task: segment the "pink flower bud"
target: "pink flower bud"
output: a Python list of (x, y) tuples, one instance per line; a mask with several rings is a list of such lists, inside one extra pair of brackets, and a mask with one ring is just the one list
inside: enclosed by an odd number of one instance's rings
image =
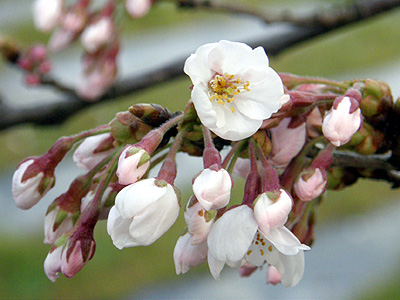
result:
[(201, 205), (206, 211), (217, 209), (224, 207), (229, 204), (231, 190), (233, 183), (230, 174), (225, 170), (221, 168), (218, 171), (218, 167), (214, 168), (212, 165), (210, 168), (205, 169), (194, 179), (193, 186), (193, 190), (194, 194)]
[(65, 247), (61, 257), (61, 270), (64, 276), (71, 278), (75, 276), (86, 264), (92, 257), (94, 253), (95, 249), (95, 243), (93, 239), (85, 239), (83, 240), (77, 240), (72, 246), (72, 250), (68, 245), (68, 241), (66, 247)]
[(267, 278), (266, 283), (269, 284), (276, 285), (280, 283), (281, 283), (281, 275), (277, 268), (271, 265), (270, 265), (267, 270)]
[(89, 52), (94, 52), (98, 50), (102, 46), (110, 42), (110, 38), (112, 37), (113, 31), (113, 24), (111, 18), (107, 17), (104, 17), (86, 27), (80, 37), (80, 40), (84, 48)]
[(22, 209), (28, 209), (35, 205), (54, 185), (55, 180), (53, 175), (52, 177), (51, 174), (45, 176), (45, 171), (35, 167), (35, 159), (30, 159), (21, 163), (18, 168), (15, 172), (13, 176), (12, 183), (12, 192), (13, 198), (17, 206)]
[(249, 159), (239, 158), (241, 157), (237, 158), (237, 159), (232, 172), (238, 175), (243, 178), (246, 178), (250, 172), (250, 161)]
[(118, 167), (116, 173), (119, 179), (119, 183), (125, 185), (132, 184), (139, 180), (146, 172), (150, 165), (150, 161), (151, 157), (144, 149), (129, 145), (122, 151), (119, 158)]
[(71, 10), (63, 16), (62, 21), (62, 25), (64, 29), (71, 32), (76, 33), (80, 32), (85, 27), (87, 20), (88, 16), (85, 12), (84, 10)]
[(325, 191), (327, 184), (327, 175), (325, 170), (319, 168), (315, 168), (317, 169), (303, 171), (301, 175), (298, 178), (294, 185), (294, 190), (296, 194), (301, 200), (305, 201), (309, 201), (314, 199), (318, 197)]
[[(86, 138), (79, 146), (75, 151), (73, 155), (73, 160), (77, 165), (79, 167), (86, 170), (91, 170), (99, 163), (113, 152), (115, 150), (112, 148), (112, 138), (109, 133), (105, 133)], [(104, 147), (106, 150), (102, 151)]]
[(44, 75), (42, 74), (46, 74), (51, 71), (52, 66), (50, 61), (48, 60), (46, 60), (42, 62), (38, 65), (38, 67), (37, 71), (38, 69), (39, 74)]
[(48, 254), (44, 262), (44, 270), (47, 277), (53, 282), (57, 281), (56, 280), (59, 276), (59, 272), (61, 272), (61, 257), (63, 249), (63, 245), (58, 247), (52, 247), (52, 248)]
[(186, 273), (188, 271), (192, 268), (202, 264), (207, 261), (207, 253), (208, 251), (207, 242), (205, 241), (199, 244), (194, 245), (191, 241), (191, 235), (187, 233), (179, 238), (175, 247), (173, 256), (174, 258), (175, 266), (177, 275)]
[(55, 28), (57, 24), (62, 13), (63, 0), (36, 0), (33, 5), (33, 17), (36, 28), (44, 32), (48, 32)]
[(41, 45), (37, 45), (35, 46), (34, 46), (30, 49), (29, 54), (31, 58), (32, 59), (37, 62), (40, 62), (45, 60), (47, 56), (47, 51), (45, 46)]
[(214, 222), (216, 211), (208, 212), (204, 210), (204, 209), (196, 199), (197, 198), (193, 197), (188, 201), (184, 214), (185, 221), (188, 227), (188, 231), (191, 236), (191, 244), (199, 244), (203, 242), (207, 239), (208, 233), (209, 233)]
[(117, 72), (117, 67), (115, 61), (109, 60), (101, 62), (100, 61), (98, 66), (89, 73), (85, 74), (77, 89), (78, 94), (85, 99), (94, 101), (103, 95), (106, 91), (114, 82)]
[(271, 135), (272, 149), (271, 153), (270, 160), (272, 164), (279, 167), (283, 167), (287, 165), (300, 151), (304, 145), (306, 138), (306, 125), (304, 122), (300, 125), (294, 128), (290, 127), (290, 125), (292, 118), (284, 118), (277, 127), (270, 129)]
[(142, 17), (146, 15), (150, 9), (152, 5), (152, 1), (150, 0), (126, 0), (126, 1), (125, 5), (128, 12), (133, 18), (138, 18)]
[(30, 86), (36, 86), (40, 83), (40, 79), (39, 75), (32, 73), (30, 73), (26, 75), (25, 80), (26, 84), (28, 84)]
[(322, 126), (322, 130), (324, 135), (334, 146), (338, 147), (346, 144), (360, 127), (362, 121), (362, 117), (358, 102), (352, 98), (346, 97), (341, 97), (336, 99), (332, 108), (324, 118)]
[(266, 236), (268, 234), (271, 228), (279, 227), (284, 225), (287, 219), (292, 207), (292, 198), (285, 190), (281, 189), (274, 192), (266, 192), (262, 194), (255, 200), (254, 211), (254, 216), (259, 226), (259, 230), (263, 232)]
[(53, 51), (55, 52), (60, 51), (64, 49), (69, 45), (70, 45), (77, 35), (73, 32), (65, 29), (63, 28), (59, 28), (53, 33), (48, 43), (48, 48)]

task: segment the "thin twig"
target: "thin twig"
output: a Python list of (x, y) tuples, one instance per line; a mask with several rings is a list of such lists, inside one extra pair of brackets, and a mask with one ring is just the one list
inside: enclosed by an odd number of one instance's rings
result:
[[(64, 91), (67, 97), (53, 101), (49, 101), (30, 107), (20, 107), (9, 105), (4, 103), (0, 104), (0, 130), (8, 128), (20, 124), (32, 123), (39, 125), (46, 125), (61, 124), (72, 115), (85, 108), (94, 105), (136, 92), (174, 79), (183, 74), (183, 64), (188, 55), (176, 61), (142, 75), (129, 76), (116, 82), (109, 91), (102, 96), (97, 102), (87, 102), (80, 98), (69, 88), (63, 88), (61, 84), (50, 81), (48, 82)], [(370, 18), (388, 10), (396, 8), (400, 6), (400, 0), (374, 0), (372, 1), (361, 1), (357, 2), (355, 11), (360, 11), (356, 16), (345, 20), (340, 16), (336, 15), (339, 21), (335, 22), (334, 21), (326, 22), (326, 26), (294, 26), (291, 27), (283, 33), (261, 38), (257, 41), (248, 43), (252, 47), (263, 46), (269, 55), (274, 55), (278, 54), (292, 46), (299, 44), (312, 38), (326, 33), (342, 26), (352, 24), (359, 21)], [(335, 15), (333, 15), (331, 20), (335, 20)], [(325, 20), (329, 19), (325, 16)]]

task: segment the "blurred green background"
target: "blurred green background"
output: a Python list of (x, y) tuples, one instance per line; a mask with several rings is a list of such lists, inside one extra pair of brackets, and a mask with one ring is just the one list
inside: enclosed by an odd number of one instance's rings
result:
[[(0, 298), (5, 299), (115, 299), (132, 295), (146, 287), (153, 288), (163, 280), (176, 278), (172, 255), (175, 242), (184, 227), (182, 215), (169, 232), (153, 245), (148, 247), (131, 248), (121, 251), (115, 248), (107, 234), (104, 221), (97, 226), (95, 234), (97, 249), (94, 259), (73, 279), (67, 279), (62, 276), (54, 284), (49, 281), (43, 271), (43, 263), (50, 246), (42, 244), (43, 234), (40, 229), (28, 234), (11, 232), (0, 228)], [(378, 67), (400, 61), (399, 43), (400, 39), (400, 11), (395, 11), (362, 23), (342, 29), (295, 47), (270, 60), (271, 66), (279, 72), (287, 72), (303, 75), (311, 75), (337, 79), (354, 79), (355, 74), (360, 74)], [(0, 168), (7, 170), (13, 169), (19, 161), (28, 156), (43, 154), (59, 136), (72, 134), (107, 122), (113, 118), (118, 111), (125, 110), (134, 103), (156, 103), (167, 106), (171, 111), (182, 109), (189, 97), (189, 79), (183, 77), (178, 79), (112, 102), (101, 104), (79, 113), (60, 126), (49, 127), (19, 126), (0, 132)], [(400, 196), (399, 191), (391, 191), (388, 184), (366, 181), (361, 181), (352, 187), (340, 192), (330, 192), (319, 210), (318, 222), (321, 227), (332, 222), (340, 222), (340, 219), (353, 215), (360, 215)], [(170, 30), (199, 20), (235, 22), (235, 16), (205, 12), (179, 11), (171, 4), (161, 4), (155, 6), (148, 16), (139, 20), (123, 19), (124, 37), (154, 30)], [(400, 267), (397, 276), (393, 275), (392, 281), (385, 278), (376, 281), (376, 285), (367, 291), (359, 291), (359, 299), (396, 299), (400, 292), (398, 279), (400, 275)], [(31, 19), (25, 18), (20, 22), (0, 29), (1, 33), (16, 37), (19, 42), (26, 45), (33, 41), (47, 42), (48, 36), (37, 32), (33, 28)], [(269, 5), (276, 9), (282, 7), (290, 7), (293, 3), (309, 7), (322, 1), (319, 1), (287, 1), (261, 1), (248, 1), (253, 5)], [(181, 187), (184, 201), (190, 196), (190, 184)], [(207, 266), (203, 266), (190, 272), (207, 272)], [(3, 62), (0, 66), (0, 73), (9, 71)], [(242, 184), (239, 179), (235, 186), (238, 195)], [(15, 89), (21, 85), (21, 78), (15, 78)], [(27, 1), (19, 1), (28, 11)], [(53, 199), (46, 198), (42, 200), (50, 203)]]

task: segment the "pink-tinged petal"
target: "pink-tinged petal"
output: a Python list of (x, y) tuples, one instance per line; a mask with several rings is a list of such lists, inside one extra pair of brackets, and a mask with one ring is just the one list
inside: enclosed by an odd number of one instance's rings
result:
[(334, 106), (324, 118), (322, 126), (322, 130), (324, 135), (334, 146), (338, 147), (343, 145), (347, 143), (358, 129), (360, 128), (362, 119), (361, 110), (358, 108), (351, 113), (350, 113), (352, 106), (352, 102), (349, 97), (345, 97), (334, 102)]
[(206, 211), (218, 209), (224, 207), (229, 204), (231, 190), (232, 186), (232, 180), (229, 174), (226, 170), (222, 169), (218, 171), (213, 170), (209, 169), (204, 169), (195, 179), (193, 185), (193, 190), (194, 194), (201, 205)]
[(271, 163), (278, 167), (282, 167), (287, 165), (300, 151), (305, 144), (306, 136), (306, 125), (307, 124), (303, 123), (299, 126), (295, 128), (288, 128), (291, 118), (284, 118), (277, 127), (270, 129), (271, 135), (272, 149), (270, 159)]
[(327, 182), (327, 178), (322, 173), (320, 168), (316, 168), (311, 176), (306, 179), (303, 178), (303, 176), (299, 176), (298, 180), (294, 183), (294, 190), (296, 194), (301, 200), (306, 201), (310, 201), (318, 197), (326, 190)]
[(193, 245), (190, 234), (186, 233), (186, 234), (180, 237), (179, 238), (175, 247), (173, 256), (177, 275), (186, 273), (188, 271), (192, 268), (202, 264), (207, 261), (207, 254), (208, 250), (206, 241), (200, 244)]
[(267, 270), (267, 276), (266, 283), (269, 284), (276, 285), (279, 283), (281, 283), (281, 275), (276, 267), (270, 265)]
[(152, 5), (151, 0), (126, 0), (126, 1), (125, 5), (128, 12), (133, 18), (140, 18), (146, 15), (149, 11)]
[(81, 247), (81, 242), (77, 241), (73, 249), (68, 258), (67, 257), (67, 248), (64, 248), (63, 254), (62, 255), (61, 270), (64, 276), (71, 278), (83, 268), (86, 262), (84, 260)]
[(190, 200), (185, 210), (184, 215), (185, 220), (188, 228), (188, 231), (191, 236), (191, 242), (193, 245), (203, 243), (207, 238), (213, 224), (214, 224), (214, 220), (215, 216), (207, 215), (211, 213), (205, 211), (198, 201), (190, 207)]
[(113, 33), (113, 24), (111, 18), (105, 16), (96, 22), (91, 24), (85, 28), (80, 37), (80, 40), (84, 48), (89, 52), (94, 52), (104, 45), (108, 43)]
[[(146, 172), (150, 165), (150, 156), (145, 150), (137, 148), (133, 146), (127, 146), (122, 152), (119, 157), (118, 166), (116, 173), (118, 177), (120, 184), (125, 185), (132, 184), (138, 181)], [(135, 150), (135, 154), (129, 155), (132, 150)]]
[(292, 207), (292, 199), (290, 195), (285, 191), (281, 189), (280, 194), (278, 198), (273, 200), (270, 199), (268, 193), (264, 193), (259, 196), (256, 200), (256, 204), (254, 206), (254, 215), (257, 222), (261, 231), (266, 235), (270, 230), (272, 228), (284, 225), (287, 219)]

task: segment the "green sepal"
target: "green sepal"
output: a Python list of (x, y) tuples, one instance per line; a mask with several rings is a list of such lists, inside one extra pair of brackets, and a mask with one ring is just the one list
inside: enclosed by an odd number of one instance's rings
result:
[(216, 217), (217, 213), (217, 211), (216, 210), (212, 210), (210, 211), (206, 211), (204, 215), (204, 220), (205, 218), (206, 222), (210, 222), (211, 221)]

